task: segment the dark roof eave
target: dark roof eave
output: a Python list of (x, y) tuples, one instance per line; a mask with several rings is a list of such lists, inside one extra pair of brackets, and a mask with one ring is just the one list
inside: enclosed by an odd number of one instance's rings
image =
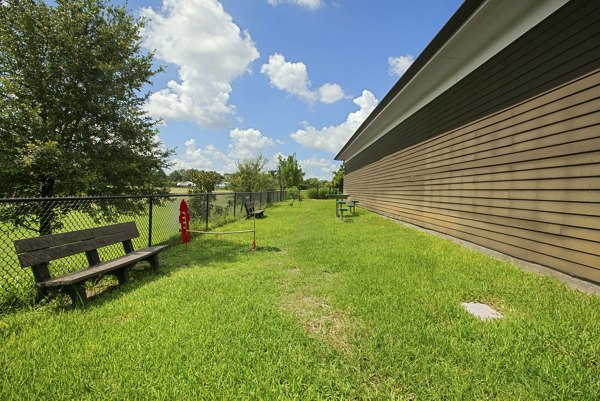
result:
[(341, 156), (349, 146), (395, 97), (417, 74), (442, 47), (486, 0), (465, 0), (464, 2), (417, 58), (382, 100), (370, 114), (335, 157), (335, 160), (341, 161), (345, 160)]

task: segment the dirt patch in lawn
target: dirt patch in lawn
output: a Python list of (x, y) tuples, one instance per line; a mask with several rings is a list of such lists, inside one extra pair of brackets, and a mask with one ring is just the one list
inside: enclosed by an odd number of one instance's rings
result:
[(296, 317), (303, 325), (308, 333), (312, 336), (326, 343), (337, 351), (346, 354), (350, 354), (352, 350), (350, 339), (350, 334), (353, 327), (352, 319), (348, 313), (332, 308), (330, 304), (325, 299), (308, 295), (296, 294), (283, 304), (283, 309)]

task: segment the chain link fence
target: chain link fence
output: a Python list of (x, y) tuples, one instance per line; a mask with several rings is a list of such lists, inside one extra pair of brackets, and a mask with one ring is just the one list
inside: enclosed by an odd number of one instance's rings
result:
[[(179, 208), (181, 200), (185, 199), (188, 204), (193, 229), (209, 229), (246, 216), (244, 205), (244, 201), (254, 201), (262, 208), (268, 205), (285, 200), (288, 196), (286, 191), (269, 192), (184, 194), (133, 196), (53, 198), (0, 198), (0, 311), (32, 303), (35, 297), (33, 276), (30, 268), (21, 268), (12, 241), (48, 234), (72, 231), (135, 220), (140, 236), (134, 240), (134, 247), (137, 249), (174, 240), (180, 235)], [(52, 275), (59, 275), (85, 267), (88, 261), (83, 254), (51, 262), (49, 267)], [(114, 258), (125, 254), (121, 245), (118, 244), (100, 249), (101, 260)]]

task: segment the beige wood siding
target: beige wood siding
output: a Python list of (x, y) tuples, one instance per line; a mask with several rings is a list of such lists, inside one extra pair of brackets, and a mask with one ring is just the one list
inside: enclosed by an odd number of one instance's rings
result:
[(600, 69), (587, 75), (481, 119), (393, 153), (346, 174), (345, 191), (360, 201), (360, 205), (376, 212), (472, 242), (520, 258), (547, 266), (600, 283)]
[(518, 258), (537, 263), (592, 281), (600, 282), (600, 2), (589, 0), (573, 0), (459, 82), (346, 162), (345, 192), (360, 201), (360, 205), (375, 212), (472, 242)]
[(531, 30), (448, 90), (415, 113), (366, 149), (346, 162), (347, 172), (353, 171), (400, 150), (430, 139), (478, 119), (485, 118), (507, 108), (576, 79), (600, 67), (600, 2), (593, 0), (573, 0)]

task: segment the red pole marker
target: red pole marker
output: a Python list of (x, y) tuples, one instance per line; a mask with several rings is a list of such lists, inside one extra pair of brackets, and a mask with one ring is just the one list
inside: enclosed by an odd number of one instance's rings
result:
[(180, 209), (179, 221), (181, 225), (181, 237), (182, 243), (186, 244), (191, 240), (190, 225), (189, 227), (190, 216), (187, 204), (183, 198), (180, 204)]

